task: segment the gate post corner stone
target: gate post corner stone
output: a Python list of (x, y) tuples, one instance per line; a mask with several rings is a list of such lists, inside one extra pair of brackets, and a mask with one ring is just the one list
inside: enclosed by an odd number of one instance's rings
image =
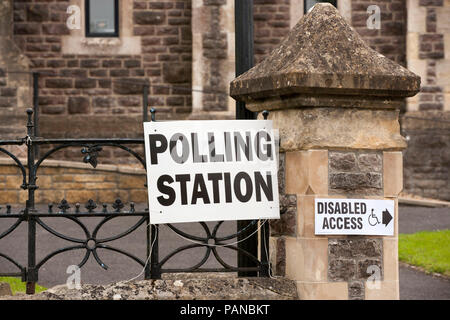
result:
[(0, 296), (13, 296), (12, 291), (10, 286), (9, 283), (4, 282), (0, 282)]
[[(398, 118), (401, 105), (406, 97), (414, 96), (420, 90), (420, 77), (371, 49), (347, 23), (333, 6), (324, 3), (317, 5), (303, 17), (276, 49), (263, 61), (231, 82), (230, 95), (237, 100), (246, 102), (247, 108), (255, 112), (269, 111), (269, 118), (280, 133), (280, 162), (282, 194), (279, 200), (296, 198), (296, 206), (288, 207), (289, 212), (295, 211), (288, 219), (277, 221), (271, 231), (272, 263), (276, 274), (295, 280), (300, 299), (399, 299), (398, 252), (398, 196), (403, 187), (402, 152), (406, 147), (406, 140), (401, 136)], [(314, 226), (314, 202), (315, 198), (352, 198), (389, 199), (395, 201), (394, 236), (316, 236)], [(378, 274), (368, 274), (368, 265), (379, 269)], [(376, 275), (376, 282), (367, 282)]]

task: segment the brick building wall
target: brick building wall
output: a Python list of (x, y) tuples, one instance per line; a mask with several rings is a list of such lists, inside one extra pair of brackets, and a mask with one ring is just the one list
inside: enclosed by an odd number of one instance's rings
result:
[(13, 29), (12, 0), (0, 1), (0, 136), (4, 139), (12, 139), (25, 133), (24, 129), (17, 126), (17, 123), (25, 123), (26, 119), (25, 112), (26, 107), (31, 104), (31, 98), (30, 75), (25, 73), (10, 73), (6, 70), (17, 71), (27, 71), (29, 60), (21, 52), (12, 38)]
[(421, 75), (422, 79), (422, 84), (421, 93), (416, 97), (409, 100), (409, 111), (448, 111), (450, 108), (445, 106), (446, 103), (444, 95), (449, 93), (448, 72), (449, 58), (445, 51), (445, 43), (444, 38), (449, 35), (450, 4), (446, 3), (442, 0), (411, 0), (409, 3), (409, 14), (411, 27), (408, 31), (408, 62), (411, 68)]
[[(86, 137), (134, 137), (142, 135), (142, 85), (148, 81), (151, 85), (148, 98), (149, 105), (157, 109), (159, 119), (185, 119), (192, 113), (192, 97), (193, 47), (192, 0), (125, 0), (120, 2), (129, 6), (130, 14), (122, 13), (121, 25), (125, 25), (125, 19), (131, 20), (130, 37), (138, 37), (140, 44), (140, 50), (130, 50), (133, 54), (122, 54), (123, 49), (99, 43), (85, 41), (82, 45), (73, 44), (78, 36), (84, 36), (84, 29), (78, 32), (69, 30), (65, 23), (70, 15), (66, 12), (69, 5), (79, 5), (84, 15), (84, 0), (46, 1), (32, 0), (28, 1), (12, 0), (12, 24), (11, 37), (21, 53), (29, 59), (29, 66), (22, 71), (40, 72), (39, 85), (40, 135), (50, 138)], [(209, 13), (204, 22), (207, 30), (202, 34), (201, 51), (206, 68), (197, 72), (207, 73), (202, 90), (228, 92), (228, 82), (223, 75), (225, 69), (234, 68), (234, 62), (229, 65), (230, 53), (235, 48), (228, 33), (220, 31), (224, 26), (224, 11), (230, 10), (230, 1), (221, 0), (215, 1), (206, 0), (201, 3)], [(270, 52), (289, 31), (289, 0), (255, 0), (255, 59), (257, 63)], [(230, 99), (224, 95), (204, 93), (201, 102), (204, 113), (226, 112), (215, 116), (223, 117), (229, 109)], [(5, 73), (10, 70), (4, 67), (0, 102), (12, 108), (17, 100), (17, 89), (6, 87), (7, 79)], [(107, 150), (99, 161), (105, 163), (128, 162), (127, 155), (119, 151)], [(24, 135), (25, 116), (21, 116), (14, 124), (14, 137)], [(79, 157), (79, 151), (67, 150), (58, 155), (58, 159)], [(122, 26), (120, 40), (124, 40)], [(28, 81), (31, 89), (31, 76)]]
[(17, 87), (12, 84), (4, 68), (0, 68), (0, 109), (5, 116), (0, 116), (0, 135), (5, 138), (12, 138), (17, 135), (22, 135), (23, 133), (22, 128), (18, 128), (14, 126), (10, 126), (9, 123), (14, 117), (17, 120), (18, 113), (16, 111), (18, 103), (18, 97), (17, 95), (18, 91)]
[[(450, 200), (449, 172), (450, 124), (449, 119), (450, 97), (448, 93), (450, 88), (450, 69), (448, 49), (450, 42), (444, 42), (449, 33), (450, 9), (450, 3), (440, 0), (398, 0), (386, 1), (352, 0), (352, 25), (362, 37), (372, 48), (421, 76), (422, 80), (420, 93), (406, 102), (401, 117), (402, 134), (408, 139), (408, 147), (404, 154), (404, 188), (405, 192), (427, 197)], [(366, 27), (366, 22), (369, 15), (366, 11), (369, 5), (376, 5), (380, 7), (381, 19), (381, 28), (371, 30)]]
[[(120, 117), (125, 114), (131, 116), (129, 120), (135, 118), (135, 122), (125, 122), (126, 125), (139, 125), (138, 121), (142, 119), (142, 87), (139, 83), (150, 82), (152, 86), (150, 90), (149, 101), (150, 105), (158, 108), (158, 113), (167, 118), (183, 118), (191, 111), (191, 96), (190, 91), (167, 88), (172, 85), (190, 88), (191, 84), (191, 7), (190, 0), (140, 1), (129, 0), (127, 4), (132, 6), (132, 34), (140, 38), (141, 46), (141, 54), (102, 54), (102, 48), (97, 49), (98, 54), (68, 54), (64, 52), (64, 37), (70, 36), (71, 32), (65, 24), (69, 15), (65, 12), (72, 1), (14, 1), (14, 39), (20, 49), (31, 61), (30, 69), (42, 73), (39, 83), (40, 91), (39, 103), (43, 117), (42, 134), (49, 136), (55, 135), (54, 128), (45, 125), (46, 120), (53, 118), (68, 119), (73, 115), (105, 116)], [(86, 134), (99, 133), (97, 125), (91, 122), (93, 126), (86, 126), (82, 129)], [(102, 135), (115, 135), (105, 130), (100, 130)], [(137, 84), (121, 83), (120, 79), (138, 83)]]
[[(372, 48), (394, 61), (404, 66), (406, 65), (406, 12), (406, 4), (405, 0), (393, 0), (389, 1), (381, 0), (351, 0), (352, 18), (352, 25), (355, 29)], [(377, 5), (380, 9), (381, 29), (367, 29), (367, 22), (369, 15), (366, 9), (371, 5)]]
[[(228, 96), (229, 84), (235, 77), (235, 55), (234, 6), (235, 0), (192, 0), (193, 66), (192, 82), (193, 86), (193, 112), (189, 119), (233, 119), (235, 115), (235, 101)], [(290, 0), (255, 0), (253, 4), (254, 20), (254, 45), (255, 63), (260, 62), (281, 40), (290, 31)]]
[(290, 0), (254, 0), (254, 46), (255, 64), (258, 63), (275, 48), (288, 33), (290, 29)]
[(405, 153), (404, 171), (405, 177), (405, 190), (410, 193), (432, 198), (450, 200), (450, 74), (450, 2), (442, 0), (407, 0), (407, 6), (408, 12), (407, 55), (408, 68), (422, 77), (421, 92), (414, 97), (408, 99), (408, 111), (404, 116), (402, 122), (403, 135), (409, 138), (408, 147)]
[[(6, 40), (10, 39), (17, 49), (2, 55), (0, 59), (0, 102), (2, 106), (3, 120), (7, 118), (12, 127), (1, 126), (11, 139), (25, 135), (25, 112), (12, 105), (20, 101), (27, 101), (22, 108), (31, 107), (31, 75), (22, 75), (28, 85), (28, 91), (17, 89), (17, 82), (7, 80), (20, 77), (10, 71), (40, 72), (39, 85), (40, 135), (50, 138), (85, 137), (139, 137), (142, 133), (143, 83), (151, 83), (148, 99), (150, 106), (158, 108), (158, 118), (175, 119), (184, 119), (190, 114), (192, 107), (191, 83), (192, 63), (191, 0), (142, 1), (134, 0), (121, 1), (120, 38), (104, 41), (88, 39), (79, 42), (80, 34), (84, 40), (84, 18), (81, 31), (71, 30), (65, 25), (69, 15), (66, 11), (69, 5), (79, 5), (84, 15), (84, 0), (48, 1), (44, 2), (35, 0), (26, 1), (10, 0), (11, 8), (2, 11), (11, 21)], [(129, 157), (122, 152), (110, 150), (100, 160), (105, 163), (130, 162)], [(27, 61), (26, 66), (13, 66), (6, 60), (3, 66), (2, 61), (8, 54), (23, 55)], [(58, 155), (58, 159), (79, 157), (79, 152), (68, 150)]]
[(405, 152), (404, 163), (405, 191), (426, 197), (450, 200), (450, 59), (450, 2), (442, 0), (407, 0), (408, 18), (407, 43), (407, 60), (408, 68), (422, 77), (421, 92), (417, 95), (407, 100), (408, 108), (402, 120), (403, 135), (409, 138), (408, 148)]

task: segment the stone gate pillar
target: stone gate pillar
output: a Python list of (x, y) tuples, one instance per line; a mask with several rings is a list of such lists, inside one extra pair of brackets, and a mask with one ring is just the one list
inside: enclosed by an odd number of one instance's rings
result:
[[(399, 299), (397, 197), (402, 188), (402, 150), (406, 148), (406, 142), (400, 134), (398, 115), (403, 99), (417, 94), (421, 78), (371, 49), (347, 23), (333, 6), (326, 4), (317, 4), (310, 13), (304, 16), (280, 45), (264, 61), (231, 82), (231, 97), (245, 101), (249, 109), (256, 112), (269, 111), (269, 118), (280, 131), (280, 189), (283, 208), (285, 212), (280, 220), (271, 222), (271, 258), (274, 275), (281, 275), (296, 281), (300, 299)], [(348, 198), (393, 199), (395, 203), (394, 236), (316, 236), (314, 228), (314, 198)], [(372, 287), (366, 280), (371, 276), (367, 271), (372, 264), (380, 271)]]

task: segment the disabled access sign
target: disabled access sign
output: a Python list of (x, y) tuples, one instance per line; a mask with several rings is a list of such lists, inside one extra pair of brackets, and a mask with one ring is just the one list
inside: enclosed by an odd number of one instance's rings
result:
[(395, 204), (394, 200), (356, 199), (315, 199), (315, 235), (375, 235), (394, 236), (394, 228)]

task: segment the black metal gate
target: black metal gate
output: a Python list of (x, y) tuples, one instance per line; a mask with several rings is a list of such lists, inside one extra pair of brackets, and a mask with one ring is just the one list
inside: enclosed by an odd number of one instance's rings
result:
[[(207, 236), (201, 236), (189, 234), (170, 224), (165, 225), (182, 237), (195, 242), (176, 249), (163, 258), (159, 256), (159, 246), (158, 225), (150, 225), (148, 209), (138, 211), (133, 202), (126, 204), (119, 199), (110, 205), (103, 203), (99, 205), (89, 198), (84, 205), (68, 203), (64, 198), (58, 205), (49, 204), (46, 210), (37, 209), (35, 205), (35, 192), (39, 187), (37, 181), (39, 169), (44, 161), (58, 151), (67, 148), (81, 148), (81, 154), (84, 162), (96, 167), (98, 157), (104, 147), (120, 148), (135, 157), (145, 169), (146, 165), (144, 157), (132, 149), (144, 145), (144, 139), (46, 139), (36, 136), (35, 126), (33, 122), (33, 110), (27, 109), (27, 136), (16, 140), (0, 140), (0, 153), (10, 157), (20, 169), (22, 183), (20, 187), (28, 192), (24, 207), (15, 212), (9, 204), (4, 211), (0, 209), (0, 220), (4, 226), (8, 221), (13, 220), (12, 224), (0, 234), (0, 240), (13, 232), (22, 224), (27, 224), (27, 265), (23, 265), (0, 251), (0, 257), (10, 262), (18, 272), (0, 272), (0, 276), (21, 277), (27, 284), (27, 294), (35, 293), (35, 285), (39, 278), (39, 270), (49, 260), (62, 253), (77, 250), (86, 250), (84, 257), (78, 266), (83, 267), (91, 255), (104, 270), (109, 269), (98, 254), (97, 249), (105, 249), (127, 256), (145, 269), (145, 279), (159, 279), (163, 273), (188, 272), (235, 272), (242, 273), (251, 272), (264, 277), (269, 276), (268, 246), (269, 224), (258, 220), (254, 220), (241, 227), (236, 233), (226, 236), (218, 236), (218, 231), (223, 222), (217, 222), (212, 230), (206, 223), (200, 223)], [(120, 239), (135, 231), (142, 225), (146, 225), (146, 259), (141, 259), (130, 253), (110, 245), (109, 242)], [(44, 230), (57, 237), (73, 243), (73, 245), (58, 249), (38, 261), (36, 255), (36, 226), (41, 226)], [(205, 255), (195, 266), (188, 268), (165, 268), (166, 262), (180, 252), (197, 247), (206, 247)], [(131, 227), (116, 235), (104, 238), (98, 236), (99, 231), (106, 222), (122, 217), (139, 217), (138, 221)], [(259, 258), (242, 247), (226, 243), (233, 239), (239, 239), (250, 230), (254, 230), (259, 223), (261, 227), (259, 234), (260, 249)], [(68, 219), (80, 226), (84, 234), (84, 238), (77, 238), (59, 233), (43, 220), (46, 218)], [(234, 250), (251, 261), (253, 266), (231, 266), (221, 258), (217, 250), (217, 246)], [(4, 146), (27, 146), (27, 160), (26, 165)], [(91, 233), (88, 228), (80, 219), (91, 217), (102, 218)], [(205, 263), (212, 254), (219, 263), (221, 268), (203, 268)], [(41, 155), (37, 151), (41, 145), (51, 145), (51, 149)], [(152, 121), (155, 120), (155, 111), (151, 109)], [(144, 114), (146, 114), (146, 104), (144, 100)], [(144, 98), (146, 90), (144, 86)]]

